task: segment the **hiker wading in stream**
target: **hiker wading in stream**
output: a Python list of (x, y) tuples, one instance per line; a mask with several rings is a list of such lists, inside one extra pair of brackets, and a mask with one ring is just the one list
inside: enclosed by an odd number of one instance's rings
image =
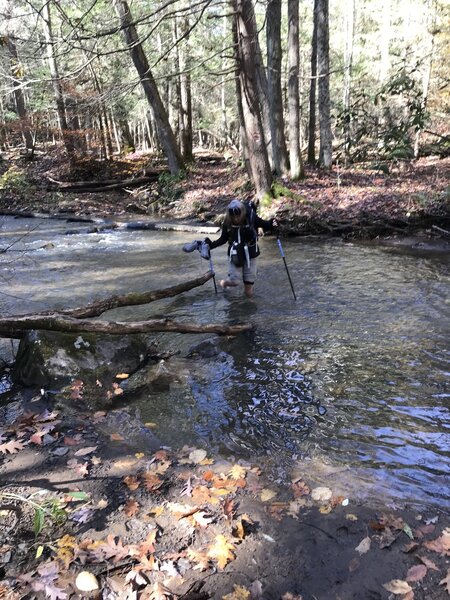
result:
[(228, 278), (219, 282), (222, 288), (237, 287), (241, 278), (244, 284), (244, 293), (250, 298), (253, 294), (253, 289), (256, 277), (257, 267), (257, 258), (260, 254), (257, 231), (259, 227), (265, 231), (273, 231), (278, 225), (277, 219), (263, 220), (257, 215), (253, 203), (236, 200), (232, 200), (227, 208), (222, 229), (221, 235), (215, 242), (206, 237), (205, 242), (213, 249), (228, 242), (229, 271)]

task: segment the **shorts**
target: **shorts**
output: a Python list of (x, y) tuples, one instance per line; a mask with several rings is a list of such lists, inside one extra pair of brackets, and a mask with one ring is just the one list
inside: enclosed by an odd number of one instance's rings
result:
[(243, 267), (238, 267), (231, 262), (229, 262), (229, 268), (228, 277), (231, 281), (236, 282), (242, 278), (244, 284), (248, 284), (253, 285), (256, 279), (257, 269), (257, 260), (258, 259), (254, 258), (250, 260), (250, 266), (248, 266), (246, 262)]

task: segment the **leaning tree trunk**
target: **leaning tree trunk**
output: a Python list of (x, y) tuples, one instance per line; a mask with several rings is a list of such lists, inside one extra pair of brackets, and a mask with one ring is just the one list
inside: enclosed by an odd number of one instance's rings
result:
[(309, 111), (308, 134), (308, 152), (307, 157), (308, 163), (314, 165), (316, 161), (315, 154), (316, 132), (316, 100), (317, 78), (317, 22), (318, 0), (314, 0), (313, 21), (313, 30), (311, 52), (311, 76), (309, 96)]
[[(281, 0), (269, 0), (267, 11), (266, 40), (267, 38), (267, 66), (268, 94), (271, 138), (272, 142), (272, 166), (276, 174), (281, 175), (288, 173), (288, 159), (284, 127), (283, 104), (281, 82), (281, 64), (282, 60), (281, 37)], [(297, 89), (298, 87), (298, 72), (297, 74)], [(297, 113), (300, 108), (297, 104)]]
[(150, 69), (147, 58), (140, 42), (127, 2), (124, 0), (113, 0), (114, 6), (120, 20), (125, 41), (128, 48), (135, 67), (138, 73), (147, 99), (152, 109), (152, 113), (154, 118), (159, 140), (167, 158), (170, 172), (176, 174), (185, 167), (173, 132), (169, 122), (168, 116), (163, 104), (155, 81)]
[(329, 0), (318, 0), (317, 25), (317, 43), (318, 75), (319, 79), (318, 88), (320, 136), (320, 141), (319, 164), (326, 169), (331, 169), (332, 163), (332, 138), (330, 108), (329, 77)]
[(257, 44), (257, 33), (254, 27), (254, 12), (251, 0), (233, 0), (234, 17), (237, 36), (237, 44), (235, 48), (235, 55), (239, 74), (245, 142), (248, 149), (248, 158), (251, 175), (255, 188), (257, 198), (261, 199), (265, 196), (271, 196), (272, 177), (263, 132), (261, 116), (258, 98), (258, 91), (257, 76), (255, 64), (255, 55)]
[(304, 176), (304, 168), (301, 154), (300, 133), (300, 113), (299, 90), (299, 0), (288, 0), (288, 60), (289, 66), (288, 89), (289, 127), (289, 136), (290, 170), (292, 179), (298, 179)]
[(53, 87), (59, 122), (60, 129), (65, 147), (70, 157), (74, 154), (74, 144), (71, 138), (67, 121), (65, 103), (61, 84), (61, 80), (54, 51), (54, 41), (53, 37), (50, 7), (50, 0), (43, 3), (43, 5), (41, 13), (44, 25), (44, 32), (46, 44), (47, 57), (50, 69), (50, 73)]

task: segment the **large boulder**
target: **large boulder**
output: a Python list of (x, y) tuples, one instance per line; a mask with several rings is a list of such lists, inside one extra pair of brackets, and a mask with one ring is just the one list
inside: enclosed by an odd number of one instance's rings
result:
[(88, 382), (100, 381), (108, 386), (118, 372), (133, 373), (152, 356), (156, 355), (156, 344), (147, 336), (138, 334), (121, 336), (90, 334), (70, 334), (42, 331), (29, 331), (21, 340), (17, 354), (12, 376), (14, 382), (26, 386), (35, 386), (51, 388), (67, 385), (75, 378)]

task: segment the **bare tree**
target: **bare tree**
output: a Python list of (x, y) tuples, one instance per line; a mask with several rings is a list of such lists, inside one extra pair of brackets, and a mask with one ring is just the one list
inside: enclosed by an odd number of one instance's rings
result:
[[(284, 127), (283, 104), (281, 82), (281, 63), (282, 59), (281, 38), (281, 0), (269, 0), (267, 8), (266, 41), (267, 39), (267, 66), (268, 94), (270, 125), (270, 130), (272, 142), (272, 167), (277, 174), (281, 175), (288, 172), (288, 159)], [(298, 61), (297, 63), (297, 99), (298, 97)], [(298, 49), (298, 35), (297, 37), (297, 51)], [(297, 104), (297, 115), (299, 106)]]
[(154, 78), (151, 72), (148, 61), (139, 39), (128, 4), (125, 0), (113, 0), (114, 7), (119, 17), (122, 28), (125, 41), (138, 74), (147, 99), (151, 107), (160, 143), (168, 160), (169, 168), (170, 172), (174, 174), (183, 169), (184, 163), (173, 132), (169, 122), (168, 116), (163, 104)]
[(235, 47), (235, 55), (239, 79), (241, 108), (240, 114), (243, 121), (241, 125), (244, 138), (244, 145), (247, 149), (248, 164), (258, 200), (271, 193), (272, 177), (263, 131), (260, 109), (258, 99), (258, 87), (255, 60), (255, 53), (257, 45), (257, 33), (254, 26), (255, 21), (253, 6), (251, 0), (233, 0), (234, 17), (237, 40)]
[(299, 90), (299, 0), (288, 0), (288, 59), (289, 67), (288, 90), (289, 126), (289, 143), (290, 171), (292, 179), (298, 179), (304, 176), (304, 168), (301, 154), (300, 131), (300, 113)]
[(320, 140), (319, 164), (326, 169), (330, 169), (332, 165), (332, 137), (330, 107), (329, 76), (329, 0), (317, 0), (317, 47), (318, 77), (319, 79), (318, 86)]

